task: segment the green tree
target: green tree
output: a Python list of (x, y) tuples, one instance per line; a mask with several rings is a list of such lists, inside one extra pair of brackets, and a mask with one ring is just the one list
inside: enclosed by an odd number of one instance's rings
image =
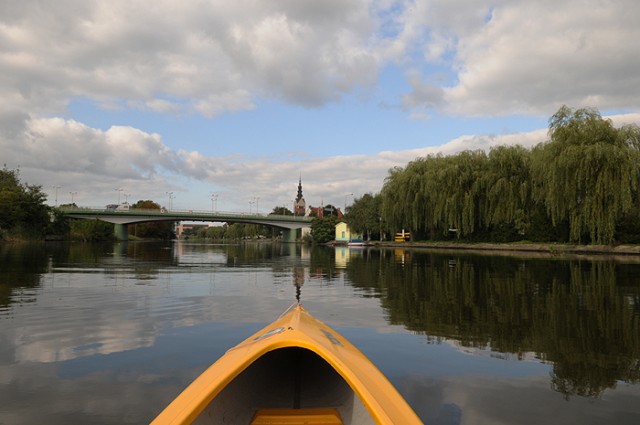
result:
[(214, 226), (203, 228), (198, 231), (198, 237), (216, 240), (220, 240), (225, 239), (225, 236), (228, 225), (226, 223), (221, 226)]
[(294, 213), (286, 207), (278, 206), (279, 207), (274, 207), (271, 213), (269, 214), (274, 215), (283, 215), (290, 216), (294, 215)]
[[(173, 230), (174, 226), (174, 222), (151, 222), (147, 223), (139, 223), (129, 226), (129, 233), (141, 238), (162, 239), (171, 239), (175, 237), (175, 234)], [(161, 206), (153, 201), (149, 200), (140, 200), (131, 206), (135, 209), (161, 210)]]
[(431, 184), (430, 191), (433, 197), (434, 211), (433, 219), (435, 224), (444, 224), (448, 228), (456, 228), (458, 236), (466, 236), (471, 234), (484, 223), (483, 210), (485, 203), (485, 194), (482, 176), (486, 173), (488, 162), (486, 153), (479, 151), (464, 151), (453, 157), (445, 157), (442, 165), (437, 172), (437, 177), (433, 183), (438, 183), (435, 187)]
[(336, 215), (329, 215), (321, 218), (319, 217), (314, 218), (311, 225), (311, 235), (313, 242), (318, 243), (326, 243), (330, 241), (335, 240), (335, 227), (339, 220)]
[(549, 120), (549, 141), (534, 150), (533, 176), (537, 199), (543, 200), (554, 224), (566, 219), (569, 224), (570, 241), (581, 242), (588, 238), (593, 243), (610, 245), (614, 240), (616, 222), (631, 209), (637, 188), (638, 168), (638, 141), (640, 137), (637, 127), (614, 128), (610, 120), (602, 118), (596, 109), (586, 108), (575, 110), (562, 106)]
[(407, 188), (408, 172), (399, 166), (389, 170), (388, 175), (385, 180), (381, 192), (381, 196), (380, 211), (386, 222), (388, 231), (393, 232), (398, 229), (408, 226), (411, 221), (411, 216), (407, 207), (409, 205), (414, 205)]
[(98, 220), (91, 220), (79, 219), (71, 221), (71, 228), (70, 233), (71, 239), (87, 242), (92, 242), (114, 240), (114, 228), (113, 224)]
[(367, 240), (371, 240), (371, 234), (379, 234), (381, 225), (380, 204), (381, 199), (380, 196), (368, 193), (359, 198), (355, 199), (353, 205), (350, 207), (349, 212), (345, 217), (347, 223), (354, 232), (366, 234)]
[(514, 146), (500, 146), (492, 148), (488, 157), (488, 165), (485, 175), (483, 185), (486, 191), (485, 225), (490, 226), (497, 226), (503, 224), (507, 224), (514, 227), (520, 234), (525, 234), (529, 227), (529, 218), (527, 212), (532, 208), (530, 167), (531, 157), (531, 152), (519, 145)]
[(40, 238), (44, 236), (50, 220), (49, 216), (50, 208), (45, 204), (46, 196), (39, 185), (29, 185), (20, 181), (19, 170), (9, 170), (5, 165), (0, 172), (0, 232), (4, 233), (12, 234), (21, 237)]

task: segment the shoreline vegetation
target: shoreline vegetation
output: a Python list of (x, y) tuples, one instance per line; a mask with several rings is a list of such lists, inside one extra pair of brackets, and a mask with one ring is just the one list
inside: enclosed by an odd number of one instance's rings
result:
[[(479, 243), (440, 241), (400, 242), (378, 241), (365, 242), (364, 247), (378, 247), (402, 249), (421, 249), (456, 252), (477, 252), (485, 255), (491, 253), (518, 255), (525, 254), (568, 255), (626, 256), (640, 256), (640, 245), (625, 244), (617, 245), (589, 245), (554, 243), (542, 243), (524, 242), (502, 243), (478, 242)], [(334, 242), (327, 245), (338, 246), (342, 243)]]

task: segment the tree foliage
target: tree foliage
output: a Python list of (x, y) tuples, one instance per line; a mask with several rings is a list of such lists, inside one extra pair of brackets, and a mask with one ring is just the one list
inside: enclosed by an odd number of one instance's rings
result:
[(620, 130), (616, 129), (609, 120), (604, 120), (596, 110), (587, 108), (574, 111), (564, 105), (549, 121), (550, 142), (535, 149), (533, 172), (538, 191), (537, 195), (545, 204), (554, 223), (565, 219), (569, 220), (571, 241), (581, 242), (586, 234), (593, 243), (611, 243), (614, 239), (616, 221), (631, 209), (637, 190), (638, 166), (638, 151), (634, 143), (638, 138), (638, 132), (630, 127)]
[(351, 230), (357, 233), (361, 233), (366, 235), (367, 240), (371, 240), (372, 234), (379, 234), (381, 225), (380, 204), (380, 196), (367, 193), (360, 198), (356, 198), (348, 213), (344, 218)]
[(638, 216), (638, 173), (640, 145), (640, 129), (636, 126), (615, 127), (594, 109), (571, 109), (563, 106), (549, 120), (549, 140), (529, 150), (517, 145), (492, 147), (488, 155), (481, 151), (465, 151), (453, 156), (432, 155), (414, 160), (404, 168), (397, 167), (389, 171), (379, 196), (380, 213), (390, 233), (404, 228), (433, 239), (448, 237), (453, 229), (458, 238), (471, 240), (513, 240), (531, 237), (537, 240), (583, 242), (609, 244), (625, 238), (616, 234), (616, 228), (640, 235), (640, 229), (633, 229), (632, 217)]
[(313, 242), (318, 243), (326, 243), (335, 239), (335, 227), (339, 220), (338, 219), (337, 215), (328, 215), (321, 218), (319, 217), (314, 218), (311, 225), (311, 235)]
[[(172, 239), (175, 235), (173, 230), (174, 226), (174, 222), (150, 222), (148, 223), (138, 223), (129, 226), (129, 233), (141, 238), (162, 239)], [(131, 206), (134, 209), (161, 210), (161, 206), (155, 202), (150, 200), (140, 200)]]
[(295, 214), (292, 211), (285, 207), (279, 206), (276, 207), (275, 206), (270, 214), (271, 215), (282, 215), (291, 216)]
[(32, 185), (21, 183), (19, 170), (9, 170), (5, 165), (0, 172), (0, 238), (5, 234), (37, 238), (44, 237), (49, 221), (50, 208), (45, 204), (46, 196), (39, 185)]
[(70, 235), (71, 239), (86, 242), (110, 241), (114, 239), (114, 226), (110, 223), (98, 220), (90, 220), (80, 219), (71, 221), (71, 226)]

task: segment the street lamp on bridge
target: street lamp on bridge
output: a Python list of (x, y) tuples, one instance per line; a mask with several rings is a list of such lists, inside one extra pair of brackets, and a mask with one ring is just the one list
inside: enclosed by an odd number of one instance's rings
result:
[(55, 205), (57, 208), (58, 202), (58, 189), (62, 187), (60, 186), (53, 186), (53, 189), (55, 189)]
[(166, 195), (167, 193), (169, 199), (168, 208), (170, 211), (172, 208), (172, 200), (175, 198), (172, 191), (170, 192), (166, 192)]
[(121, 200), (121, 194), (123, 191), (123, 189), (121, 188), (115, 188), (117, 189), (113, 189), (118, 192), (118, 205), (120, 204)]
[(212, 205), (212, 213), (215, 213), (217, 209), (217, 202), (218, 194), (213, 194), (211, 195)]

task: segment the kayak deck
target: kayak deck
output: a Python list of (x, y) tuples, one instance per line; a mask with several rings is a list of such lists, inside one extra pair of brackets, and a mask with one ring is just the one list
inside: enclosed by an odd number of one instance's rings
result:
[(422, 423), (405, 401), (379, 370), (354, 346), (342, 336), (306, 312), (298, 305), (286, 312), (277, 320), (230, 350), (191, 384), (158, 416), (152, 424), (244, 424), (334, 424), (357, 425), (386, 424), (418, 424)]

